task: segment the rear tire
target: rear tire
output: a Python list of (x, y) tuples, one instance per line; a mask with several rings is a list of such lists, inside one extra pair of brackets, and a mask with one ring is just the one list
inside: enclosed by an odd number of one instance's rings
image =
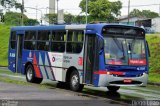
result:
[(82, 90), (84, 86), (83, 84), (80, 84), (80, 80), (78, 71), (75, 70), (71, 73), (70, 78), (70, 89), (77, 92), (83, 91)]
[(108, 90), (112, 92), (117, 92), (118, 91), (120, 87), (118, 86), (107, 86)]
[(43, 79), (41, 78), (36, 78), (35, 76), (35, 72), (33, 66), (30, 64), (29, 64), (26, 69), (26, 78), (27, 82), (39, 84), (41, 83)]

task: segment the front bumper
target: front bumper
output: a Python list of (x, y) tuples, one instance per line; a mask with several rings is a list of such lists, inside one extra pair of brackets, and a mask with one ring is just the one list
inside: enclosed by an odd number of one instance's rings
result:
[[(148, 74), (144, 73), (142, 76), (138, 77), (118, 77), (111, 75), (100, 75), (99, 80), (98, 86), (106, 87), (107, 86), (146, 86), (148, 81)], [(126, 79), (129, 79), (133, 81), (130, 83), (124, 83), (125, 78)]]

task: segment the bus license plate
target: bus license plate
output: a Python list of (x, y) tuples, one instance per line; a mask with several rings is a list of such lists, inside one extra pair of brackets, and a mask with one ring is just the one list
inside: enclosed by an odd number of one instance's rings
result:
[(124, 83), (131, 83), (133, 81), (130, 79), (124, 79)]

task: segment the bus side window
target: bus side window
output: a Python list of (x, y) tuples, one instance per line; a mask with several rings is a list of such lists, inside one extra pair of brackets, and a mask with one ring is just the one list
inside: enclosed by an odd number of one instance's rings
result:
[(51, 40), (51, 51), (58, 52), (64, 52), (65, 50), (65, 46), (66, 36), (66, 32), (64, 31), (52, 31)]
[(15, 49), (16, 47), (16, 32), (14, 31), (12, 32), (11, 32), (10, 45), (10, 47), (11, 49)]
[(41, 30), (43, 31), (38, 31), (37, 40), (37, 50), (48, 51), (49, 49), (49, 45), (50, 31), (48, 30)]
[(31, 50), (35, 50), (36, 48), (36, 41), (35, 43), (36, 37), (36, 31), (27, 31), (25, 32), (24, 43), (24, 49)]
[(68, 31), (67, 42), (67, 52), (70, 53), (80, 53), (82, 51), (83, 43), (84, 31)]

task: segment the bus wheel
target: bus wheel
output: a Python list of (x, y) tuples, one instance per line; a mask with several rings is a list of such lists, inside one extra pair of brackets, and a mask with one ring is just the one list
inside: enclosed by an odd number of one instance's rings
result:
[(108, 90), (112, 92), (117, 92), (117, 89), (118, 91), (120, 87), (118, 86), (107, 86)]
[(70, 76), (70, 89), (74, 91), (78, 91), (76, 92), (81, 91), (82, 91), (82, 90), (84, 86), (83, 84), (80, 84), (80, 80), (79, 75), (77, 71), (73, 71)]
[(36, 78), (35, 75), (34, 70), (32, 65), (31, 64), (27, 66), (26, 71), (26, 78), (27, 82), (35, 83), (40, 84), (41, 83), (43, 79), (41, 78)]

